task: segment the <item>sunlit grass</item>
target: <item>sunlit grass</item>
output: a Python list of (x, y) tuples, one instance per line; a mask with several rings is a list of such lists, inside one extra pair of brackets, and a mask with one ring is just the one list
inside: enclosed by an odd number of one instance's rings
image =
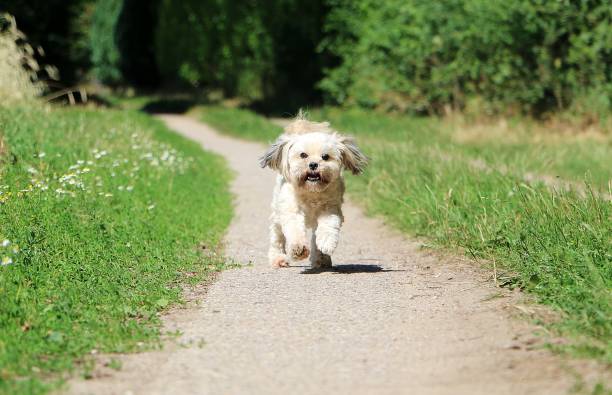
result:
[(313, 117), (330, 121), (335, 127), (356, 134), (374, 138), (379, 136), (385, 140), (408, 141), (420, 146), (430, 146), (434, 143), (444, 153), (462, 157), (466, 163), (476, 161), (489, 167), (521, 177), (526, 174), (538, 176), (542, 179), (557, 180), (559, 185), (565, 183), (582, 184), (585, 180), (601, 191), (607, 191), (612, 177), (612, 137), (605, 135), (587, 136), (567, 134), (563, 135), (539, 126), (532, 125), (533, 121), (523, 120), (505, 123), (504, 127), (488, 124), (466, 125), (467, 121), (457, 122), (443, 119), (389, 115), (356, 109), (349, 110), (331, 107), (311, 110)]
[(209, 251), (214, 251), (230, 218), (229, 174), (220, 158), (202, 151), (199, 146), (170, 132), (159, 122), (139, 113), (101, 110), (45, 109), (31, 107), (0, 110), (4, 148), (0, 156), (0, 286), (0, 393), (41, 393), (56, 385), (59, 373), (77, 367), (86, 371), (91, 368), (92, 353), (132, 351), (153, 346), (160, 332), (158, 312), (181, 299), (181, 285), (188, 279), (197, 279), (223, 267), (223, 261), (212, 255), (203, 255), (197, 246), (203, 242)]
[(249, 110), (229, 108), (221, 106), (199, 106), (192, 110), (193, 114), (212, 126), (226, 134), (256, 141), (270, 142), (275, 140), (279, 136), (282, 131), (281, 127), (270, 122), (266, 119), (255, 113)]

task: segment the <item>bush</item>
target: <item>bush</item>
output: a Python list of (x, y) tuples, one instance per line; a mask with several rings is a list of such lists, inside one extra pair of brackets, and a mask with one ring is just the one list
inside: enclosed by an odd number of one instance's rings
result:
[(321, 76), (320, 58), (315, 51), (321, 36), (321, 26), (325, 9), (322, 1), (278, 0), (266, 2), (204, 1), (189, 0), (180, 2), (161, 0), (158, 12), (159, 18), (155, 36), (156, 57), (161, 73), (165, 80), (181, 80), (196, 86), (222, 89), (227, 96), (237, 95), (251, 99), (260, 99), (281, 94), (290, 94), (293, 88), (306, 92), (312, 91), (314, 85)]
[(99, 0), (96, 4), (92, 17), (90, 36), (91, 59), (93, 66), (93, 75), (102, 82), (110, 84), (118, 84), (122, 79), (119, 63), (120, 56), (115, 37), (115, 31), (123, 0)]
[(370, 0), (349, 1), (343, 0), (329, 0), (332, 10), (326, 24), (327, 37), (322, 46), (341, 58), (341, 65), (328, 71), (320, 85), (334, 102), (404, 111), (441, 112), (446, 107), (463, 108), (471, 96), (484, 97), (491, 111), (516, 110), (538, 114), (546, 110), (567, 108), (576, 97), (589, 95), (592, 90), (605, 90), (602, 95), (611, 94), (612, 72), (609, 61), (612, 55), (611, 37), (608, 26), (612, 11), (607, 1), (592, 0), (579, 2), (535, 0), (496, 1), (480, 0), (444, 0), (435, 2), (391, 0), (381, 2)]
[(93, 65), (94, 76), (104, 83), (115, 85), (122, 83), (129, 83), (141, 86), (148, 86), (157, 84), (158, 76), (153, 49), (153, 33), (155, 25), (155, 14), (157, 7), (157, 1), (137, 0), (97, 0), (91, 20), (90, 36), (91, 58)]
[(222, 88), (229, 95), (240, 95), (251, 98), (261, 97), (263, 93), (263, 78), (271, 69), (271, 39), (264, 27), (260, 10), (255, 4), (208, 0), (204, 1), (185, 1), (178, 3), (171, 0), (161, 0), (159, 15), (164, 15), (159, 20), (155, 38), (156, 56), (162, 75), (168, 80), (182, 79), (194, 86), (202, 85)]

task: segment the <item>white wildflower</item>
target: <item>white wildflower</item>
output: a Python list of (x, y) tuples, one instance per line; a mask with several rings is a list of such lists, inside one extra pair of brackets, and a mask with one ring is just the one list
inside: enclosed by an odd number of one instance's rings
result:
[(153, 210), (155, 208), (155, 204), (151, 204), (153, 205), (150, 205), (146, 208), (149, 210)]
[(41, 152), (37, 154), (38, 158), (42, 158), (46, 156), (46, 153), (45, 152)]
[(2, 247), (8, 247), (10, 244), (10, 240), (6, 239), (4, 239), (1, 244)]
[(2, 258), (1, 264), (2, 266), (6, 266), (12, 264), (13, 262), (12, 258), (7, 256), (6, 256)]

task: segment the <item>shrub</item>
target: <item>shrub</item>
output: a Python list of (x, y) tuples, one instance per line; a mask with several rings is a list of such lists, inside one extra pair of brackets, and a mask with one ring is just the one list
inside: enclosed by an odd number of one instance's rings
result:
[(233, 95), (237, 94), (252, 98), (261, 97), (263, 90), (262, 81), (263, 75), (270, 70), (271, 41), (263, 25), (260, 9), (254, 3), (238, 3), (227, 1), (183, 1), (179, 3), (169, 0), (162, 0), (160, 4), (158, 25), (155, 38), (156, 56), (162, 75), (168, 80), (182, 79), (196, 86), (214, 86), (222, 88), (226, 93)]
[(322, 46), (341, 58), (341, 65), (328, 71), (320, 85), (334, 102), (405, 111), (441, 112), (446, 107), (462, 108), (471, 96), (479, 96), (485, 98), (490, 111), (516, 110), (538, 114), (546, 110), (567, 108), (575, 98), (605, 87), (604, 95), (612, 93), (609, 89), (612, 73), (609, 61), (612, 55), (611, 35), (608, 27), (612, 12), (608, 2), (595, 0), (578, 2), (535, 0), (495, 1), (481, 0), (444, 0), (435, 2), (390, 0), (383, 1), (363, 0), (356, 1), (330, 0), (332, 10), (326, 24), (327, 37)]
[(320, 72), (322, 58), (315, 52), (322, 35), (321, 26), (326, 9), (322, 1), (280, 0), (265, 2), (245, 2), (206, 0), (202, 1), (188, 0), (180, 2), (161, 0), (158, 11), (159, 18), (155, 36), (155, 53), (164, 80), (181, 80), (195, 86), (202, 86), (222, 89), (227, 96), (237, 95), (250, 99), (260, 99), (282, 94), (285, 100), (297, 90), (308, 93), (322, 76)]
[(97, 0), (91, 20), (90, 36), (91, 58), (93, 65), (94, 76), (104, 83), (115, 85), (122, 83), (129, 83), (137, 85), (155, 85), (158, 80), (158, 75), (153, 52), (153, 32), (155, 24), (155, 12), (157, 8), (157, 1), (137, 0)]
[(90, 35), (90, 45), (94, 76), (102, 82), (110, 84), (118, 84), (122, 79), (121, 72), (119, 66), (120, 54), (115, 39), (115, 31), (123, 0), (99, 0), (96, 4), (92, 17)]

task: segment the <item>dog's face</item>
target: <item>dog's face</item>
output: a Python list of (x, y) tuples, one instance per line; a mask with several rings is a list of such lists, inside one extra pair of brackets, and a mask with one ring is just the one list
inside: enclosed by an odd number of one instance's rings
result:
[(289, 182), (301, 188), (304, 188), (310, 191), (321, 191), (339, 178), (342, 166), (340, 153), (337, 141), (333, 135), (317, 132), (295, 136), (292, 144), (288, 147), (287, 154)]
[(286, 179), (298, 188), (313, 192), (320, 192), (339, 179), (343, 169), (347, 168), (357, 175), (362, 172), (367, 163), (367, 159), (361, 152), (352, 139), (335, 133), (316, 132), (301, 134), (284, 134), (273, 144), (261, 159), (262, 168), (267, 166), (280, 172)]

